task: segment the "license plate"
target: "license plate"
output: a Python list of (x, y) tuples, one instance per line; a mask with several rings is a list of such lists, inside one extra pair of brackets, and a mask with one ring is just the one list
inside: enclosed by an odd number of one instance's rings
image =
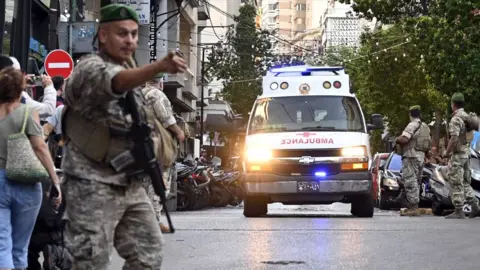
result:
[(300, 192), (320, 192), (320, 183), (315, 181), (300, 181), (298, 182), (297, 183), (297, 191)]

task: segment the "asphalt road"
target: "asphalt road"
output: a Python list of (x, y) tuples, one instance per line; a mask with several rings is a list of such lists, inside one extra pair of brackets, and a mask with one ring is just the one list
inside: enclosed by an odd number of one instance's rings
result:
[[(173, 218), (177, 231), (174, 235), (165, 235), (166, 242), (163, 269), (170, 270), (193, 269), (197, 270), (270, 269), (414, 269), (480, 269), (479, 235), (480, 219), (470, 220), (447, 220), (441, 217), (428, 216), (416, 217), (400, 217), (397, 212), (377, 212), (373, 218), (367, 219), (350, 217), (348, 204), (336, 204), (329, 206), (286, 206), (277, 204), (269, 206), (269, 216), (262, 218), (248, 218), (243, 217), (241, 208), (213, 209), (191, 212), (181, 212), (173, 213)], [(123, 264), (123, 260), (115, 253), (111, 269), (119, 270)]]

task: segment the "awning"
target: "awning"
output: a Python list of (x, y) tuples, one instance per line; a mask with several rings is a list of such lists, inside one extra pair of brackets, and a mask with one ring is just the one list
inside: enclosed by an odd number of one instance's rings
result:
[(234, 123), (228, 119), (225, 115), (221, 114), (207, 114), (207, 116), (204, 124), (207, 131), (228, 132), (234, 131)]

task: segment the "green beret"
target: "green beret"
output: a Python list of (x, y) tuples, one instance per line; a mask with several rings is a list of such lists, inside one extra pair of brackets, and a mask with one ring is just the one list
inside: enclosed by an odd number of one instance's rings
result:
[(463, 94), (459, 92), (452, 94), (451, 102), (457, 103), (458, 102), (463, 102), (461, 103), (465, 102), (465, 99)]
[(410, 111), (417, 110), (421, 111), (421, 106), (417, 105), (413, 105), (415, 106), (411, 106), (409, 110)]
[(164, 73), (159, 73), (154, 77), (157, 79), (162, 79), (164, 77)]
[(128, 20), (132, 20), (136, 22), (137, 24), (139, 23), (139, 19), (138, 15), (133, 9), (128, 6), (120, 4), (111, 4), (104, 6), (100, 11), (100, 23), (104, 23), (116, 21)]

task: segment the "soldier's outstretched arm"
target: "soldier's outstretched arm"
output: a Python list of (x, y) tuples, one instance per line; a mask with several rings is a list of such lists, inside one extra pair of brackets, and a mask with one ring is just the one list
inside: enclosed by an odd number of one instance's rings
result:
[(121, 94), (131, 90), (142, 85), (153, 78), (159, 73), (169, 73), (174, 74), (180, 72), (184, 72), (187, 67), (185, 63), (185, 60), (180, 57), (174, 54), (176, 53), (170, 52), (167, 56), (160, 60), (144, 66), (139, 68), (127, 69), (120, 71), (112, 80), (112, 90), (117, 93)]

